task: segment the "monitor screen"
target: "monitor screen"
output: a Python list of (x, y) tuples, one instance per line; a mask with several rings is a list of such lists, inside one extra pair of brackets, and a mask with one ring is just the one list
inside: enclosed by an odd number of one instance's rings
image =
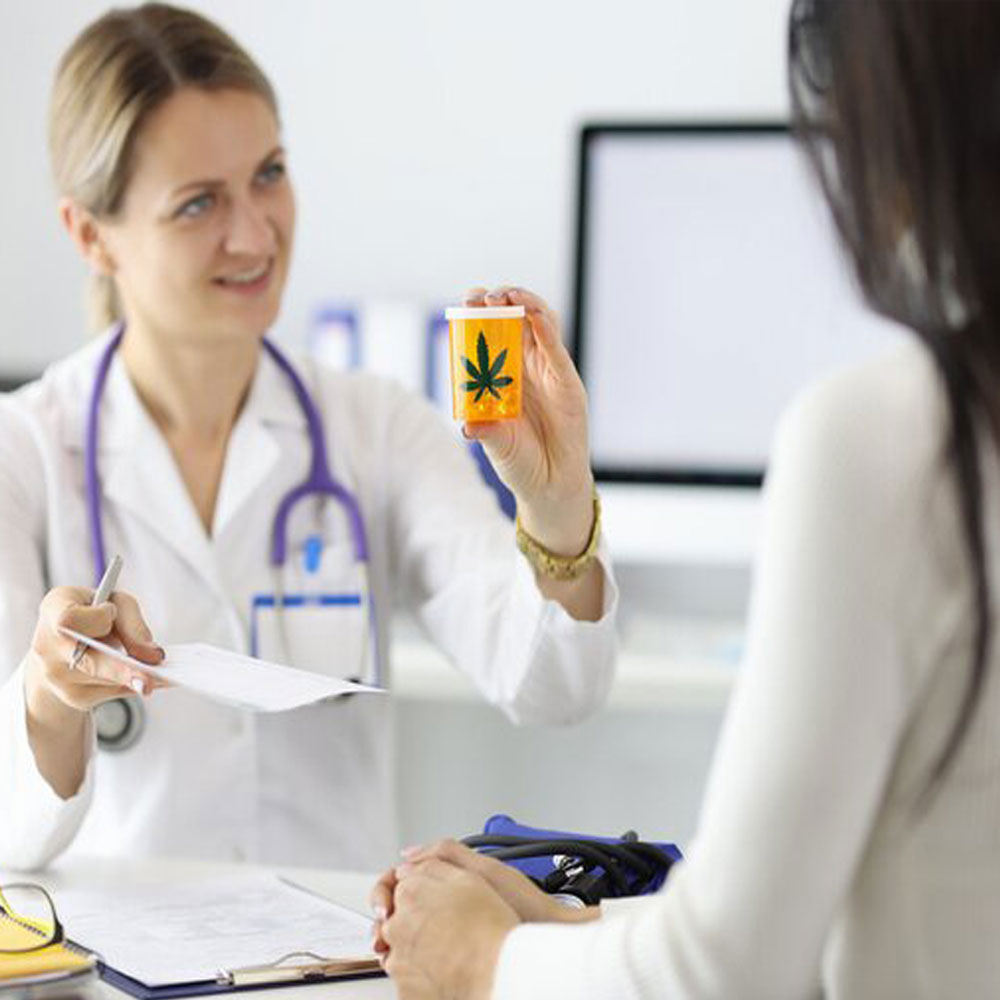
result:
[(582, 129), (575, 303), (574, 353), (589, 392), (593, 461), (600, 479), (737, 484), (759, 484), (778, 417), (798, 389), (819, 376), (882, 351), (900, 336), (898, 327), (870, 312), (863, 304), (839, 250), (822, 196), (787, 128), (778, 125), (588, 126)]

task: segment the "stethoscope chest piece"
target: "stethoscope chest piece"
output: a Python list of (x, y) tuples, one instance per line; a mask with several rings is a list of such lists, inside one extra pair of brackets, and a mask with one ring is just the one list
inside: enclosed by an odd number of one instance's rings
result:
[(141, 736), (145, 722), (145, 713), (142, 703), (136, 698), (118, 698), (100, 704), (93, 710), (98, 746), (103, 750), (110, 752), (121, 752), (133, 746)]

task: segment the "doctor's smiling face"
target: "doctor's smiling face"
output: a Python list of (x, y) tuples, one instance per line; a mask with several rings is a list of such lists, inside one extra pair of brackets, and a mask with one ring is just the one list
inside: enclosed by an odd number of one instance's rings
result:
[(112, 217), (97, 221), (100, 266), (113, 276), (128, 322), (153, 336), (205, 344), (263, 335), (276, 318), (288, 269), (295, 222), (295, 205), (274, 110), (260, 95), (240, 89), (208, 90), (188, 85), (172, 95), (149, 116), (136, 136), (122, 206)]

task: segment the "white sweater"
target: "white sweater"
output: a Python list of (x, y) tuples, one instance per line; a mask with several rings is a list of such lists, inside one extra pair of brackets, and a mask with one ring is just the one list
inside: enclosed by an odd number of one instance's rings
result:
[[(971, 596), (953, 486), (942, 459), (947, 423), (940, 385), (925, 350), (910, 343), (871, 365), (836, 376), (806, 393), (782, 422), (768, 479), (766, 530), (752, 601), (747, 653), (717, 752), (696, 841), (659, 896), (610, 910), (599, 922), (573, 926), (522, 925), (504, 943), (493, 1000), (725, 998), (775, 1000), (813, 996), (821, 986), (829, 998), (971, 998), (1000, 996), (1000, 685), (997, 680), (998, 638), (982, 700), (955, 765), (926, 813), (917, 812), (917, 800), (953, 722), (968, 674), (972, 628)], [(1000, 479), (991, 450), (986, 465), (988, 564), (998, 607)]]

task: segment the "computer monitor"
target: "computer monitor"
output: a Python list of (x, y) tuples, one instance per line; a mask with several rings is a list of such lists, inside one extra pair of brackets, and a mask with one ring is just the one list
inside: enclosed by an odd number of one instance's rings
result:
[(598, 477), (605, 480), (753, 486), (761, 482), (776, 421), (797, 390), (818, 376), (882, 351), (901, 335), (896, 326), (868, 311), (852, 283), (818, 187), (809, 174), (805, 158), (783, 124), (586, 125), (581, 131), (573, 352), (589, 392), (593, 460)]

